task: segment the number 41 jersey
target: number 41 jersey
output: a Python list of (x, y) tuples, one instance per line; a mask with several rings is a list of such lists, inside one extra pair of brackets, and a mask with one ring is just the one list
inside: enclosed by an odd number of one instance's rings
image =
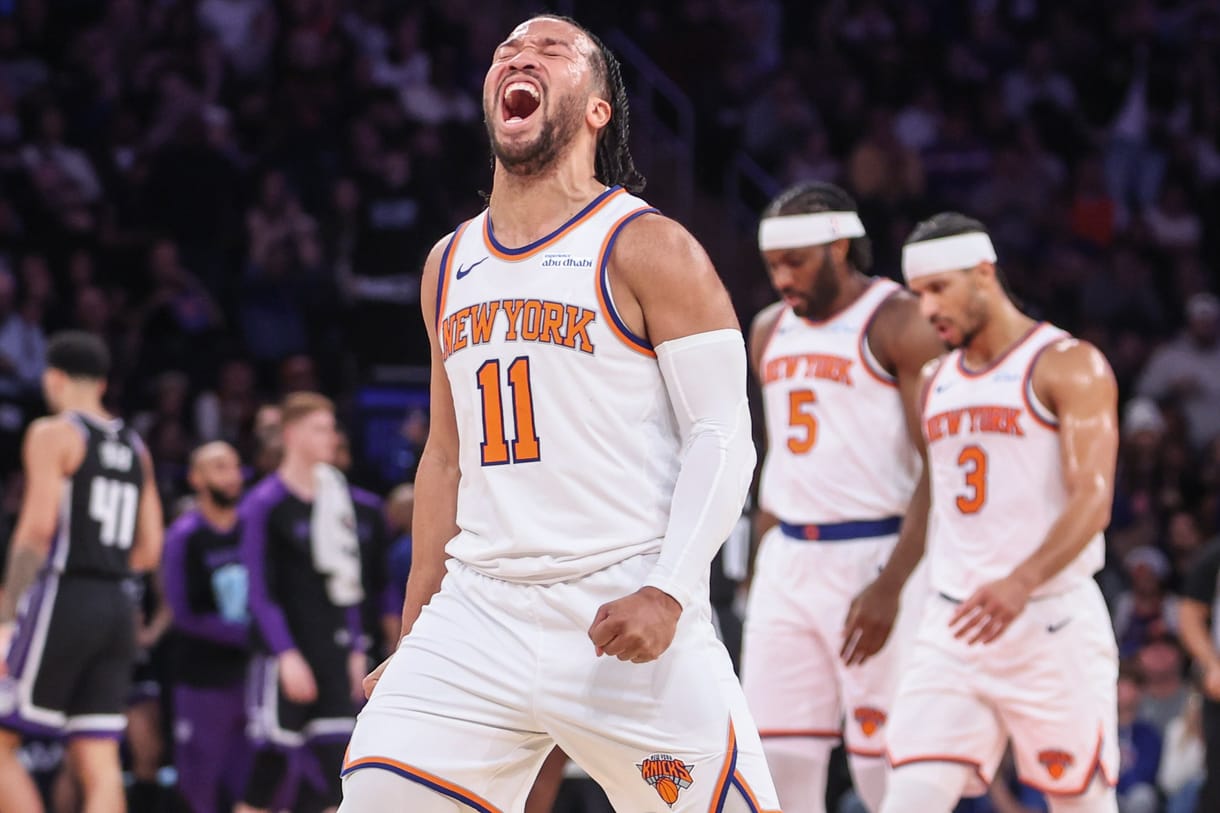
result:
[(82, 462), (74, 474), (66, 478), (57, 530), (48, 561), (55, 572), (86, 574), (118, 578), (130, 575), (129, 556), (134, 539), (141, 495), (145, 478), (140, 454), (143, 444), (135, 432), (118, 419), (107, 420), (80, 413), (65, 413), (66, 418), (78, 427), (85, 441), (86, 449)]
[(651, 344), (630, 332), (615, 311), (607, 271), (608, 259), (625, 225), (655, 210), (617, 186), (605, 191), (553, 233), (520, 249), (504, 247), (496, 238), (487, 210), (458, 228), (443, 253), (437, 296), (436, 331), (453, 398), (459, 436), (461, 477), (457, 505), (458, 535), (447, 545), (448, 554), (485, 575), (517, 582), (552, 583), (581, 577), (640, 554), (659, 551), (679, 465), (680, 442), (672, 408)]

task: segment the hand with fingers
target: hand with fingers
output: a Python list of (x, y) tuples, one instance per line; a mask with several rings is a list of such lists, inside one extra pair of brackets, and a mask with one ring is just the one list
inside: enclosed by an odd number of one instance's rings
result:
[(948, 625), (955, 630), (954, 637), (958, 639), (969, 637), (968, 645), (988, 644), (1000, 636), (1023, 611), (1033, 589), (1022, 579), (1011, 575), (982, 586), (957, 608)]
[(636, 663), (647, 663), (661, 656), (672, 642), (682, 610), (681, 605), (665, 592), (653, 587), (644, 587), (629, 596), (601, 605), (587, 634), (595, 646), (597, 655), (612, 655), (621, 660)]
[(889, 585), (874, 581), (857, 595), (850, 605), (843, 631), (843, 642), (840, 655), (846, 666), (856, 666), (864, 663), (883, 648), (891, 632), (899, 610), (900, 592)]

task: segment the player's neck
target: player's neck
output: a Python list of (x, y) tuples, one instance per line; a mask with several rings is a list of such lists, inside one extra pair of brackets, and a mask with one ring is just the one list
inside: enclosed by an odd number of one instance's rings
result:
[(515, 248), (527, 245), (550, 234), (562, 226), (607, 188), (594, 177), (589, 163), (561, 159), (556, 166), (536, 175), (521, 176), (510, 173), (497, 162), (489, 204), (489, 213), (497, 240), (506, 246)]
[(105, 421), (109, 421), (112, 416), (107, 412), (94, 392), (77, 390), (69, 387), (60, 395), (60, 407), (59, 412), (63, 413), (70, 412), (79, 413)]
[(1025, 337), (1037, 321), (1018, 310), (1009, 300), (1005, 299), (987, 321), (986, 325), (977, 333), (963, 352), (965, 364), (968, 368), (975, 369), (986, 367), (1008, 351), (1015, 344)]
[(310, 501), (314, 498), (316, 487), (314, 472), (315, 462), (286, 451), (283, 461), (276, 472), (288, 490), (305, 501)]
[(198, 504), (200, 514), (208, 525), (221, 532), (228, 532), (237, 524), (237, 506), (221, 507), (210, 499), (201, 499)]

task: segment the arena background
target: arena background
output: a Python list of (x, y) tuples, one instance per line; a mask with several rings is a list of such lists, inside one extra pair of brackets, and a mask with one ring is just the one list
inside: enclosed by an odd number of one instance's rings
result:
[[(335, 397), (352, 440), (353, 480), (382, 494), (410, 477), (426, 432), (426, 341), (418, 313), (418, 270), (427, 248), (453, 225), (479, 211), (491, 175), (478, 95), (492, 49), (514, 23), (547, 4), (458, 0), (0, 0), (0, 527), (10, 530), (22, 488), (17, 450), (23, 427), (43, 410), (37, 388), (48, 333), (74, 326), (105, 336), (118, 362), (108, 401), (147, 437), (167, 506), (186, 493), (182, 465), (197, 442), (228, 438), (259, 471), (258, 408), (290, 390), (316, 388)], [(650, 180), (645, 196), (700, 237), (732, 291), (743, 324), (773, 298), (752, 239), (760, 206), (789, 183), (816, 178), (842, 184), (856, 196), (875, 247), (877, 273), (896, 277), (900, 243), (918, 219), (942, 208), (959, 209), (989, 224), (1003, 265), (1030, 312), (1085, 336), (1104, 350), (1118, 375), (1124, 406), (1120, 474), (1103, 582), (1123, 653), (1143, 683), (1137, 706), (1162, 744), (1160, 793), (1170, 802), (1201, 775), (1196, 723), (1169, 724), (1187, 709), (1194, 679), (1176, 640), (1175, 590), (1220, 523), (1220, 305), (1215, 298), (1220, 167), (1220, 2), (957, 0), (825, 2), (767, 0), (569, 1), (549, 8), (578, 17), (618, 52), (631, 90), (635, 159)], [(1142, 782), (1159, 783), (1146, 747), (1125, 757)]]

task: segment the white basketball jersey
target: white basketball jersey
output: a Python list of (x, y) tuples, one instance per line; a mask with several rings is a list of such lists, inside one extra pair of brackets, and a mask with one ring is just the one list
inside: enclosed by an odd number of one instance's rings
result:
[[(1056, 418), (1037, 400), (1032, 387), (1032, 369), (1042, 351), (1069, 334), (1042, 322), (1011, 349), (982, 371), (966, 370), (961, 349), (944, 356), (924, 398), (923, 429), (927, 441), (933, 501), (927, 535), (932, 588), (954, 599), (965, 599), (984, 583), (1006, 577), (1040, 546), (1067, 503)], [(1034, 596), (1061, 593), (1091, 578), (1104, 564), (1104, 539), (1100, 533), (1074, 561), (1036, 590)]]
[(617, 186), (606, 191), (554, 233), (518, 250), (497, 243), (487, 211), (458, 228), (444, 253), (438, 289), (437, 332), (455, 407), (460, 443), (460, 479), (457, 508), (458, 535), (447, 544), (448, 554), (484, 574), (512, 581), (551, 583), (581, 577), (641, 553), (659, 551), (679, 466), (680, 439), (672, 407), (651, 345), (628, 330), (615, 312), (605, 269), (621, 228), (636, 217), (655, 210)]
[(920, 471), (920, 460), (910, 441), (901, 398), (893, 378), (875, 361), (865, 337), (877, 308), (901, 287), (892, 281), (877, 279), (851, 307), (823, 323), (800, 318), (790, 308), (783, 311), (762, 354), (760, 370), (769, 443), (760, 485), (760, 506), (783, 521), (795, 524), (820, 524), (885, 518), (904, 515)]

